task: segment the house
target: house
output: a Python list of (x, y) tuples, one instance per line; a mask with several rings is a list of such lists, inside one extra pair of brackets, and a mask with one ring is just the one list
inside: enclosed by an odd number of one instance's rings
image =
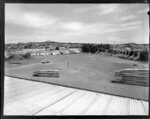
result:
[(63, 54), (67, 55), (71, 53), (70, 52), (69, 50), (61, 50), (60, 53)]
[(48, 50), (46, 51), (55, 50), (56, 47), (50, 46), (45, 49)]
[(51, 55), (59, 55), (60, 53), (61, 52), (54, 50), (56, 51), (51, 52)]
[(40, 51), (33, 51), (31, 52), (31, 56), (41, 56), (54, 55), (59, 55), (60, 53), (61, 52), (54, 50), (56, 51), (44, 51), (38, 50)]
[(10, 57), (9, 56), (8, 52), (5, 51), (5, 55), (4, 53), (5, 57), (6, 58)]
[(58, 48), (60, 49), (58, 50), (65, 50), (67, 48), (62, 46)]
[(81, 50), (78, 48), (70, 48), (71, 53), (81, 53)]

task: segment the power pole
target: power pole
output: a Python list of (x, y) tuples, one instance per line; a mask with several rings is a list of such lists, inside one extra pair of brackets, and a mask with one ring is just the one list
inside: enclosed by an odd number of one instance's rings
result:
[[(68, 58), (67, 65), (66, 69), (69, 68), (70, 62), (70, 54), (68, 54)], [(67, 49), (69, 52), (69, 45), (67, 45)]]

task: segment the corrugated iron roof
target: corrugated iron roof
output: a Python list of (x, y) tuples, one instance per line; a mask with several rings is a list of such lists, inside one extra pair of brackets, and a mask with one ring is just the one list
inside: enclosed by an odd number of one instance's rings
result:
[(100, 93), (93, 92), (82, 90), (60, 86), (32, 81), (8, 77), (5, 76), (4, 85), (4, 115), (148, 115), (149, 106), (148, 105), (148, 101), (139, 100), (127, 98), (116, 96)]

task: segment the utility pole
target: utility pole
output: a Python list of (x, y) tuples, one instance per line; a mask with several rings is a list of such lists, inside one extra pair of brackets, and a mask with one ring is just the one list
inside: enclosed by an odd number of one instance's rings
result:
[[(66, 69), (69, 68), (70, 62), (70, 54), (68, 54), (68, 58), (67, 65)], [(69, 45), (67, 45), (67, 49), (69, 52)]]

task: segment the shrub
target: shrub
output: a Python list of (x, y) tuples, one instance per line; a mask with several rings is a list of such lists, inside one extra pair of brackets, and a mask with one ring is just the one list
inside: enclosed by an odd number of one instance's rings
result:
[(140, 59), (138, 60), (143, 61), (148, 61), (148, 56), (149, 54), (147, 50), (143, 50), (145, 51), (141, 51), (140, 55)]
[(129, 51), (127, 51), (126, 54), (127, 56), (129, 53)]
[(18, 56), (15, 54), (8, 54), (10, 55), (6, 58), (4, 59), (7, 60), (12, 60), (16, 58)]
[(83, 44), (81, 48), (82, 50), (82, 52), (86, 52), (95, 53), (98, 51), (101, 52), (105, 52), (105, 50), (110, 50), (110, 47), (112, 47), (108, 44), (102, 44), (98, 45), (94, 44)]
[(116, 54), (119, 52), (116, 50), (115, 53)]
[(134, 51), (130, 51), (129, 54), (129, 56), (132, 56), (134, 53)]
[(56, 47), (55, 50), (59, 50), (59, 47)]
[(17, 55), (15, 54), (10, 54), (9, 57), (9, 59), (13, 59), (17, 57)]
[(133, 52), (135, 53), (134, 56), (136, 57), (138, 55), (138, 51)]
[(31, 53), (29, 52), (26, 53), (21, 56), (26, 59), (32, 58), (31, 57)]
[(101, 48), (100, 47), (99, 52), (102, 52), (104, 50)]
[(96, 53), (97, 49), (96, 47), (92, 47), (91, 49), (91, 53)]

